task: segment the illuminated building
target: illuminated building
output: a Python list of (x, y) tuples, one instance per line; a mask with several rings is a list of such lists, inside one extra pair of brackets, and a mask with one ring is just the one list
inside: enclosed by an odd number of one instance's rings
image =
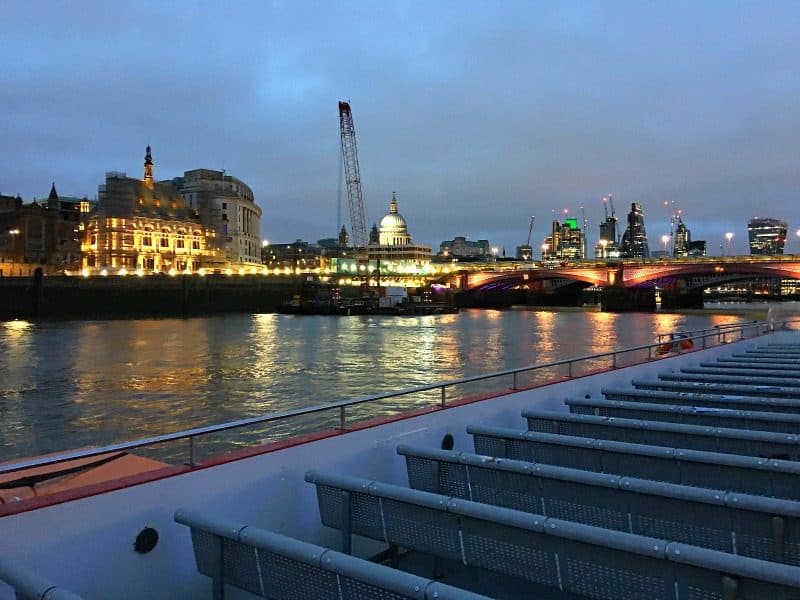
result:
[(225, 267), (251, 266), (261, 264), (260, 220), (262, 215), (262, 209), (255, 203), (253, 193), (250, 187), (238, 178), (228, 175), (224, 172), (207, 169), (196, 169), (184, 172), (183, 177), (174, 178), (172, 182), (188, 205), (197, 212), (204, 227), (216, 231), (214, 242), (218, 251), (217, 258)]
[(707, 244), (705, 240), (695, 240), (693, 241), (689, 241), (687, 245), (687, 256), (692, 257), (702, 257), (707, 255)]
[(20, 197), (0, 196), (0, 275), (31, 275), (34, 269), (41, 267), (44, 273), (56, 273), (68, 270), (76, 270), (80, 265), (80, 240), (86, 219), (93, 203), (86, 198), (59, 198), (53, 183), (46, 203), (35, 201), (25, 205)]
[(483, 240), (471, 241), (463, 236), (457, 236), (453, 240), (443, 241), (440, 245), (439, 257), (465, 259), (487, 259), (491, 258), (491, 250), (489, 240)]
[(782, 255), (786, 238), (787, 230), (787, 222), (772, 218), (751, 218), (748, 223), (748, 232), (750, 251), (750, 255)]
[(566, 218), (563, 223), (556, 221), (552, 222), (551, 234), (545, 238), (542, 248), (542, 257), (544, 260), (551, 259), (557, 259), (580, 260), (585, 258), (585, 239), (582, 231), (578, 226), (577, 218)]
[(691, 241), (691, 232), (684, 224), (679, 216), (677, 218), (677, 225), (675, 229), (674, 237), (673, 256), (676, 257), (685, 257), (689, 255), (689, 245)]
[(171, 183), (154, 183), (152, 157), (149, 145), (146, 151), (143, 179), (130, 178), (123, 173), (107, 172), (105, 184), (99, 186), (98, 209), (89, 219), (82, 247), (84, 269), (90, 272), (127, 273), (180, 272), (195, 272), (214, 263), (214, 231), (203, 225), (196, 211), (189, 206)]
[(619, 253), (617, 239), (617, 228), (618, 220), (614, 214), (605, 217), (604, 221), (599, 224), (599, 239), (595, 249), (595, 258), (601, 258), (618, 257)]
[(379, 228), (379, 244), (367, 244), (368, 260), (397, 261), (421, 265), (430, 263), (432, 251), (428, 246), (413, 244), (405, 219), (398, 211), (396, 197), (394, 193), (389, 205), (389, 213), (382, 218)]
[(319, 245), (303, 241), (299, 239), (294, 242), (264, 245), (261, 250), (261, 261), (268, 269), (283, 269), (287, 268), (304, 272), (312, 271), (323, 266), (321, 260), (326, 251)]
[(637, 203), (632, 203), (630, 211), (627, 218), (628, 225), (623, 235), (620, 251), (620, 256), (624, 258), (649, 258), (650, 255), (648, 242), (645, 229), (643, 213), (641, 205)]

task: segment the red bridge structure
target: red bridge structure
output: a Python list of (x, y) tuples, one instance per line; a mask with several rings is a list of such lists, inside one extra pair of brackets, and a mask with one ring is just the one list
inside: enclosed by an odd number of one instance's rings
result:
[(776, 256), (711, 257), (684, 259), (586, 261), (549, 267), (529, 262), (481, 263), (463, 264), (464, 268), (450, 274), (440, 281), (461, 291), (465, 304), (483, 305), (490, 304), (504, 304), (503, 300), (518, 300), (523, 294), (529, 304), (572, 305), (580, 304), (584, 288), (593, 288), (599, 291), (602, 310), (612, 312), (636, 310), (655, 310), (657, 289), (661, 295), (662, 308), (703, 308), (703, 289), (734, 282), (751, 282), (755, 280), (800, 279), (800, 256)]

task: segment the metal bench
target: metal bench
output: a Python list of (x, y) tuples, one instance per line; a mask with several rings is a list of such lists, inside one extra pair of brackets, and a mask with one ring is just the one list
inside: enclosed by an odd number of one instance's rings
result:
[(797, 484), (800, 474), (800, 463), (796, 462), (739, 455), (602, 440), (582, 437), (524, 431), (513, 429), (472, 425), (467, 427), (467, 432), (473, 436), (475, 452), (482, 455), (513, 459), (612, 474), (781, 498), (800, 500), (800, 488)]
[(777, 433), (800, 433), (800, 415), (759, 411), (750, 411), (730, 409), (722, 407), (706, 407), (684, 406), (656, 403), (634, 402), (618, 400), (594, 400), (593, 399), (565, 399), (571, 413), (630, 419), (639, 419), (715, 427), (719, 427), (757, 431), (769, 431)]
[(175, 521), (190, 527), (196, 563), (199, 572), (212, 578), (213, 599), (224, 598), (226, 584), (245, 590), (259, 597), (281, 600), (318, 598), (419, 599), (454, 600), (464, 598), (478, 600), (484, 597), (431, 580), (265, 530), (187, 510), (178, 510), (175, 514)]
[(614, 387), (604, 387), (601, 392), (607, 400), (613, 400), (700, 407), (723, 408), (738, 410), (748, 410), (781, 413), (791, 413), (800, 414), (800, 399), (756, 397), (693, 393)]
[(800, 361), (796, 361), (762, 360), (755, 359), (751, 360), (722, 357), (718, 358), (716, 362), (702, 362), (698, 365), (701, 367), (734, 369), (739, 370), (754, 370), (759, 372), (770, 371), (786, 372), (800, 369)]
[(735, 384), (744, 385), (752, 387), (763, 386), (773, 386), (797, 389), (796, 393), (800, 393), (800, 378), (796, 379), (788, 377), (774, 377), (738, 375), (708, 374), (700, 373), (682, 372), (665, 372), (659, 373), (658, 378), (667, 381), (679, 381), (703, 383), (712, 383)]
[(522, 416), (527, 419), (528, 430), (552, 433), (670, 447), (674, 447), (753, 456), (773, 457), (789, 460), (800, 460), (800, 436), (778, 433), (683, 424), (554, 412), (528, 409), (522, 411)]
[(634, 379), (630, 382), (636, 389), (671, 391), (686, 393), (721, 394), (731, 394), (739, 396), (747, 396), (771, 398), (783, 398), (800, 399), (800, 392), (797, 388), (768, 385), (761, 385), (755, 386), (743, 384), (731, 384), (700, 382), (655, 380), (645, 379)]
[(744, 366), (737, 367), (720, 364), (702, 364), (698, 366), (680, 368), (680, 372), (694, 374), (724, 375), (741, 376), (751, 378), (757, 380), (761, 378), (796, 378), (800, 377), (800, 371), (796, 368), (786, 368), (782, 369), (778, 368), (768, 369), (762, 367), (761, 369)]
[(734, 353), (729, 356), (716, 358), (718, 362), (746, 362), (749, 364), (773, 364), (800, 365), (800, 357), (793, 356), (780, 353), (774, 355), (766, 356), (738, 353)]
[(4, 582), (14, 590), (17, 600), (81, 600), (82, 597), (55, 585), (30, 569), (5, 558), (0, 558), (0, 582)]
[(689, 544), (786, 564), (800, 565), (800, 502), (755, 496), (626, 477), (451, 451), (413, 447), (401, 445), (396, 451), (406, 459), (409, 483), (412, 488), (586, 524)]
[(309, 471), (305, 479), (316, 486), (322, 524), (341, 531), (344, 538), (354, 534), (459, 562), (469, 568), (484, 569), (588, 598), (624, 598), (628, 600), (715, 598), (726, 600), (787, 600), (796, 598), (800, 582), (800, 567), (769, 562), (698, 547), (581, 524), (357, 478)]

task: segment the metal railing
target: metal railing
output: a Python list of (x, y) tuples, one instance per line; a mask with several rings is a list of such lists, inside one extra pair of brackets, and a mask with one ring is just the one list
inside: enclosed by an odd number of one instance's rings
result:
[[(333, 402), (197, 428), (99, 447), (88, 448), (42, 457), (0, 465), (0, 475), (16, 472), (35, 467), (42, 467), (79, 459), (84, 459), (115, 452), (134, 450), (177, 441), (186, 440), (188, 447), (186, 453), (189, 465), (197, 465), (197, 440), (209, 435), (263, 424), (272, 423), (302, 416), (331, 412), (338, 413), (339, 429), (346, 430), (348, 425), (347, 412), (349, 408), (393, 398), (413, 396), (426, 392), (437, 392), (435, 407), (447, 407), (447, 392), (457, 387), (473, 383), (510, 378), (512, 391), (526, 389), (519, 386), (520, 376), (559, 368), (564, 370), (557, 381), (565, 381), (588, 372), (576, 372), (576, 367), (582, 364), (594, 367), (599, 363), (605, 362), (605, 369), (615, 369), (623, 366), (620, 361), (625, 357), (637, 356), (627, 364), (634, 364), (659, 358), (666, 345), (670, 345), (669, 352), (681, 350), (676, 342), (690, 342), (691, 349), (700, 349), (757, 336), (776, 330), (789, 328), (790, 324), (800, 323), (792, 320), (774, 320), (727, 324), (705, 329), (658, 335), (658, 342), (638, 346), (490, 373), (410, 388), (403, 390), (347, 400)], [(508, 391), (508, 387), (498, 388), (494, 391)]]

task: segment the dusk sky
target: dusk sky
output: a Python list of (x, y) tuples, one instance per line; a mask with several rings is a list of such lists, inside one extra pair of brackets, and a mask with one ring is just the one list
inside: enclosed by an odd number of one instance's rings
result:
[[(106, 171), (118, 170), (140, 178), (145, 146), (152, 145), (157, 179), (168, 179), (194, 168), (222, 169), (250, 184), (262, 209), (262, 237), (276, 243), (336, 236), (340, 162), (337, 100), (350, 100), (355, 123), (368, 227), (385, 215), (393, 190), (415, 241), (433, 246), (458, 235), (487, 240), (510, 254), (526, 239), (531, 214), (536, 216), (532, 245), (538, 249), (554, 215), (587, 215), (589, 248), (593, 248), (603, 214), (602, 197), (611, 191), (621, 221), (634, 201), (643, 204), (651, 249), (658, 249), (672, 210), (680, 207), (694, 239), (707, 239), (710, 254), (718, 254), (726, 231), (734, 232), (733, 251), (746, 252), (746, 221), (754, 215), (786, 218), (792, 234), (785, 251), (800, 253), (800, 121), (800, 1), (586, 2), (233, 2), (118, 2), (2, 0), (0, 4), (0, 129), (0, 194), (20, 194), (26, 201), (47, 196), (52, 180), (61, 195), (94, 197)], [(349, 231), (346, 193), (342, 192), (342, 218)]]

